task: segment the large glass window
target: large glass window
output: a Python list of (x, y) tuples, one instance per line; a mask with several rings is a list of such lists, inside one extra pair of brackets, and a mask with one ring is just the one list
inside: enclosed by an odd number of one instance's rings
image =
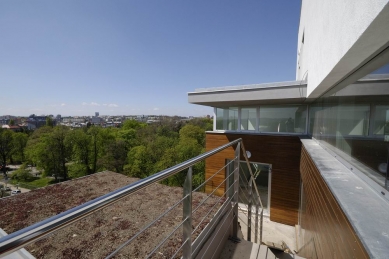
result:
[(230, 107), (232, 108), (224, 108), (226, 109), (221, 108), (217, 108), (216, 111), (216, 129), (219, 130), (237, 130), (238, 128), (238, 108), (234, 107)]
[(389, 105), (376, 105), (375, 107), (373, 121), (373, 134), (381, 136), (384, 135), (384, 129), (387, 121), (389, 121)]
[(345, 161), (377, 183), (385, 188), (389, 189), (388, 161), (389, 137), (389, 66), (387, 65), (355, 83), (339, 89), (330, 96), (320, 98), (311, 105), (309, 111), (309, 131), (315, 139), (326, 145)]
[(272, 132), (295, 133), (304, 133), (306, 125), (306, 106), (261, 106), (259, 114), (259, 132)]
[(370, 106), (365, 104), (346, 104), (342, 105), (332, 104), (327, 104), (320, 107), (317, 106), (310, 109), (311, 119), (310, 127), (312, 127), (312, 133), (321, 135), (322, 136), (367, 136), (368, 134)]
[(223, 124), (224, 126), (223, 118), (224, 120), (224, 109), (218, 108), (216, 110), (216, 130), (222, 130), (224, 129)]
[(256, 130), (257, 116), (257, 108), (241, 108), (241, 130), (254, 131)]

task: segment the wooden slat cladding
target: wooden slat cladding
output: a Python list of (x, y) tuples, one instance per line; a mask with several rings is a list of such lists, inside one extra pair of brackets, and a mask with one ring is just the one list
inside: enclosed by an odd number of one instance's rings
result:
[(362, 244), (348, 220), (346, 216), (340, 207), (305, 148), (302, 148), (300, 167), (301, 176), (303, 184), (303, 204), (301, 214), (301, 227), (304, 233), (301, 248), (298, 255), (308, 258), (369, 258), (369, 257)]
[[(239, 138), (243, 139), (246, 150), (250, 151), (252, 155), (249, 161), (271, 164), (272, 166), (271, 197), (270, 220), (277, 222), (290, 225), (297, 225), (298, 219), (300, 176), (299, 169), (300, 165), (301, 143), (299, 137), (295, 136), (284, 136), (245, 134), (230, 134), (206, 133), (206, 150), (208, 151)], [(213, 175), (225, 165), (227, 159), (233, 159), (235, 150), (231, 147), (211, 157), (206, 160), (206, 179)], [(215, 193), (222, 196), (225, 186), (222, 182), (225, 178), (225, 170), (221, 170), (206, 186), (206, 191), (209, 193), (220, 184), (222, 185)], [(241, 160), (243, 160), (242, 153)]]

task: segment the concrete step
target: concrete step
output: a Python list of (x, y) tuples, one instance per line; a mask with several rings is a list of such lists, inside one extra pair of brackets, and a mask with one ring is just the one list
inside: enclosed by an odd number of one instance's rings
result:
[(222, 259), (305, 259), (297, 255), (285, 253), (281, 251), (274, 249), (270, 248), (265, 245), (261, 245), (244, 240), (239, 243), (235, 243), (231, 240), (227, 240), (226, 244), (219, 258)]

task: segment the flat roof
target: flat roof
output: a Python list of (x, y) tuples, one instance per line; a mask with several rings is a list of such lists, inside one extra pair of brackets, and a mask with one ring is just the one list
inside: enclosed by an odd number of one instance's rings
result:
[(215, 107), (240, 106), (245, 106), (270, 103), (302, 103), (306, 100), (307, 86), (306, 81), (287, 81), (283, 82), (279, 82), (260, 84), (234, 86), (207, 88), (200, 88), (188, 93), (188, 99), (189, 103), (197, 104)]
[[(206, 88), (198, 88), (193, 92), (188, 92), (188, 101), (189, 103), (215, 107), (251, 106), (269, 104), (300, 104), (316, 100), (307, 95), (307, 81), (285, 81), (283, 82), (278, 82), (259, 84), (231, 86)], [(389, 90), (388, 86), (389, 78), (389, 74), (371, 74), (362, 78), (354, 83), (334, 92), (323, 95), (327, 97), (331, 96), (335, 98), (354, 97), (365, 100), (367, 96), (375, 96), (381, 98), (389, 96)]]

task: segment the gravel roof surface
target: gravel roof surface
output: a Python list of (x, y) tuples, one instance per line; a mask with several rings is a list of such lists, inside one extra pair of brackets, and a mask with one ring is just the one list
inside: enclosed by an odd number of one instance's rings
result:
[[(26, 247), (31, 254), (38, 258), (104, 258), (159, 215), (171, 207), (183, 197), (182, 188), (178, 187), (171, 187), (160, 184), (154, 184), (105, 208)], [(106, 171), (85, 177), (49, 186), (18, 195), (0, 199), (0, 227), (9, 234), (16, 231), (93, 199), (138, 180), (124, 175)], [(115, 258), (144, 258), (166, 237), (179, 225), (182, 219), (182, 205), (180, 204), (117, 254)], [(225, 199), (212, 196), (193, 214), (192, 229), (199, 225), (192, 238), (196, 237), (206, 225)], [(152, 258), (170, 258), (182, 244), (182, 226), (153, 254)], [(193, 193), (193, 209), (208, 196), (203, 193)], [(207, 217), (206, 215), (211, 208), (215, 208)], [(178, 252), (177, 258), (181, 256)], [(205, 221), (201, 221), (205, 216)]]

